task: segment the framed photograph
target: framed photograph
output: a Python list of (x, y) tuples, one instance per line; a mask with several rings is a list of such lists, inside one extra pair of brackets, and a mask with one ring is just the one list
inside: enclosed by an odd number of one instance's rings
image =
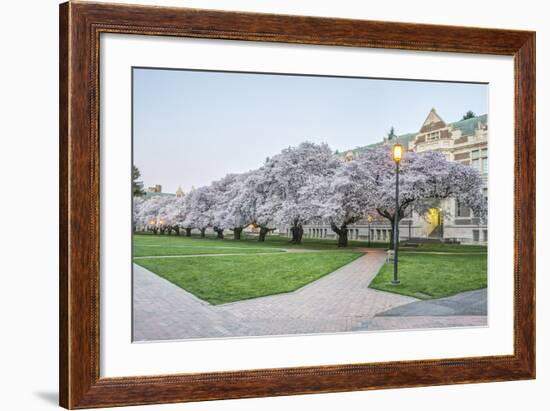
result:
[(178, 8), (69, 2), (60, 5), (60, 405), (69, 409), (513, 380), (535, 378), (535, 32), (214, 11)]

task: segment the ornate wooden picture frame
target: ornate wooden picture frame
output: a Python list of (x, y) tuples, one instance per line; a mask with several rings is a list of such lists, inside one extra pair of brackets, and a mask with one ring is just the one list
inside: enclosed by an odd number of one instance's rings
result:
[[(329, 392), (530, 379), (535, 377), (535, 32), (291, 16), (199, 10), (194, 9), (68, 2), (60, 5), (60, 385), (60, 404), (67, 408), (84, 408)], [(218, 372), (136, 377), (100, 378), (99, 277), (100, 211), (99, 164), (99, 61), (102, 33), (240, 40), (441, 52), (451, 52), (513, 56), (515, 76), (515, 115), (514, 328), (514, 354), (453, 359), (425, 360)]]

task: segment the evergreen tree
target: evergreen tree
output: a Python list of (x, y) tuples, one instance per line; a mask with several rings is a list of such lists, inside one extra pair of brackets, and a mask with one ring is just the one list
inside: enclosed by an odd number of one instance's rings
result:
[(473, 111), (469, 110), (463, 115), (462, 120), (465, 120), (476, 117), (476, 115)]
[(141, 174), (138, 168), (134, 165), (132, 165), (132, 193), (134, 197), (140, 197), (146, 194), (143, 188), (143, 182), (139, 181)]

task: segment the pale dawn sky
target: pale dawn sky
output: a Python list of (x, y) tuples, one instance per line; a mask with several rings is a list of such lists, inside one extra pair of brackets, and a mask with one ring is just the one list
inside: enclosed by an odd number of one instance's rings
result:
[(139, 168), (146, 187), (161, 183), (164, 192), (174, 192), (180, 184), (185, 193), (193, 186), (206, 185), (230, 172), (243, 172), (261, 166), (265, 158), (304, 141), (325, 142), (334, 150), (345, 150), (381, 141), (393, 125), (397, 135), (417, 131), (433, 106), (446, 122), (458, 121), (466, 111), (471, 110), (480, 115), (488, 112), (488, 85), (459, 83), (281, 75), (133, 68), (133, 136), (134, 164)]

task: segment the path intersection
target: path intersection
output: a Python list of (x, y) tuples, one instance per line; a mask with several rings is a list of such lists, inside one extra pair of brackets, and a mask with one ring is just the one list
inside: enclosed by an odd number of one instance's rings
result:
[(425, 328), (457, 326), (482, 326), (487, 324), (486, 312), (483, 312), (483, 295), (460, 295), (438, 300), (422, 301), (415, 298), (373, 289), (368, 287), (385, 261), (385, 252), (378, 249), (368, 249), (366, 254), (333, 272), (293, 292), (262, 297), (219, 305), (212, 305), (138, 265), (134, 263), (133, 280), (133, 341), (147, 341), (198, 338), (210, 338), (325, 333), (390, 329)]

